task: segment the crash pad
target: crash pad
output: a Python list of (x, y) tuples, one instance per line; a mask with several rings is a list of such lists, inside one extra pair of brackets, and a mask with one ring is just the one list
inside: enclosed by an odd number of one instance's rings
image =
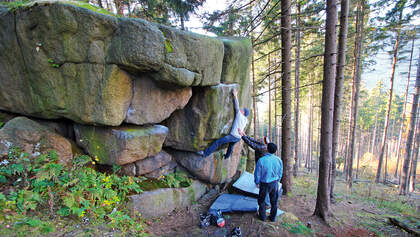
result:
[(209, 212), (215, 211), (220, 209), (222, 213), (229, 212), (254, 212), (258, 210), (258, 202), (256, 198), (244, 196), (245, 195), (233, 194), (222, 194), (214, 201), (209, 210)]
[[(254, 181), (254, 175), (248, 172), (244, 172), (240, 177), (233, 185), (233, 187), (246, 193), (251, 194), (258, 196), (259, 192), (259, 188), (256, 185)], [(279, 197), (281, 196), (282, 192), (282, 185), (283, 184), (279, 183)]]
[[(277, 217), (285, 213), (282, 209), (281, 211), (278, 207), (276, 217)], [(271, 208), (270, 210), (270, 208), (266, 210), (266, 214), (269, 215), (270, 215)]]

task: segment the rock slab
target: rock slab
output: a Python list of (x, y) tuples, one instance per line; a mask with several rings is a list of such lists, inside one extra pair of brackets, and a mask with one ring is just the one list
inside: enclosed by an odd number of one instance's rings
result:
[(207, 186), (199, 181), (194, 181), (189, 187), (183, 188), (166, 188), (143, 192), (142, 194), (135, 195), (129, 196), (129, 206), (131, 213), (133, 216), (137, 215), (141, 213), (143, 217), (147, 218), (158, 217), (164, 215), (166, 215), (171, 212), (176, 208), (184, 208), (191, 205), (194, 201), (198, 200), (201, 196), (205, 194), (207, 190)]
[(156, 82), (146, 76), (140, 78), (136, 78), (133, 82), (134, 86), (133, 91), (133, 97), (130, 105), (128, 109), (126, 119), (125, 117), (125, 122), (139, 125), (159, 123), (168, 118), (175, 110), (182, 109), (188, 102), (192, 95), (192, 91), (190, 87), (182, 88), (171, 88), (171, 89), (159, 87)]
[(182, 110), (174, 112), (170, 118), (164, 122), (169, 129), (169, 133), (164, 145), (179, 150), (192, 151), (198, 151), (204, 149), (213, 141), (229, 133), (234, 117), (234, 109), (232, 91), (239, 86), (235, 84), (227, 85), (221, 83), (220, 85), (202, 88), (194, 88), (192, 97), (186, 107)]
[(148, 157), (144, 159), (125, 165), (122, 168), (122, 172), (124, 175), (133, 176), (140, 176), (154, 171), (169, 164), (172, 160), (172, 159), (171, 155), (164, 151), (160, 151), (157, 155)]
[[(87, 9), (60, 2), (38, 2), (29, 7), (18, 8), (12, 12), (0, 5), (0, 71), (0, 109), (12, 112), (46, 119), (67, 118), (82, 124), (119, 126), (124, 120), (133, 95), (133, 85), (129, 74), (141, 75), (146, 73), (156, 82), (174, 87), (207, 86), (220, 84), (224, 51), (224, 46), (222, 40), (151, 23), (141, 19), (118, 18), (97, 13)], [(174, 110), (172, 108), (149, 121), (133, 119), (130, 112), (127, 120), (137, 124), (154, 123), (165, 119)], [(174, 103), (172, 107), (179, 108), (186, 103), (187, 91), (184, 100)]]
[(242, 159), (240, 154), (241, 152), (243, 142), (239, 140), (239, 142), (235, 144), (234, 149), (230, 158), (226, 159), (222, 158), (225, 152), (224, 149), (215, 152), (209, 156), (204, 158), (205, 157), (200, 156), (193, 152), (182, 151), (176, 150), (168, 150), (168, 151), (180, 165), (186, 169), (192, 174), (196, 177), (205, 182), (213, 184), (218, 184), (228, 182), (230, 181), (240, 167), (241, 161)]
[(50, 152), (51, 150), (55, 150), (58, 156), (59, 162), (70, 166), (73, 155), (71, 142), (47, 127), (43, 126), (36, 122), (25, 117), (16, 117), (5, 124), (0, 130), (0, 157), (7, 156), (10, 148), (17, 147), (31, 156), (36, 157), (36, 156)]
[(169, 130), (165, 126), (159, 125), (140, 126), (128, 125), (117, 127), (101, 127), (75, 124), (74, 128), (77, 143), (90, 155), (98, 159), (99, 164), (115, 165), (113, 164), (122, 165), (130, 163), (152, 156), (156, 155), (161, 151), (162, 145)]

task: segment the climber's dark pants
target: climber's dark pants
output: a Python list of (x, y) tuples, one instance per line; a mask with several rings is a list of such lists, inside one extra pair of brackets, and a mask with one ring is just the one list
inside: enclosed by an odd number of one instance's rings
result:
[(229, 143), (229, 145), (227, 151), (225, 155), (225, 159), (229, 158), (233, 150), (234, 144), (241, 140), (238, 138), (229, 134), (229, 135), (223, 137), (217, 140), (211, 144), (208, 148), (204, 150), (204, 156), (206, 157), (213, 153), (216, 150), (222, 145), (228, 143)]

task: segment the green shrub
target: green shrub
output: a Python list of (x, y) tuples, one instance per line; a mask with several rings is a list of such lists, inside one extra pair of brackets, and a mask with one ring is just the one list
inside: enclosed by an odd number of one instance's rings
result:
[(186, 187), (190, 186), (192, 182), (191, 179), (189, 179), (186, 173), (182, 172), (175, 172), (168, 175), (164, 178), (162, 180), (168, 187), (173, 188)]
[[(92, 222), (103, 223), (107, 222), (110, 227), (117, 228), (123, 232), (130, 230), (141, 231), (143, 226), (126, 214), (126, 210), (119, 205), (127, 200), (127, 195), (140, 193), (143, 191), (138, 184), (145, 179), (125, 176), (120, 177), (115, 174), (107, 174), (99, 172), (87, 165), (94, 162), (89, 156), (83, 155), (74, 158), (72, 166), (68, 167), (58, 163), (57, 153), (54, 151), (31, 158), (25, 153), (16, 148), (10, 150), (8, 159), (0, 165), (0, 181), (13, 189), (8, 195), (0, 193), (0, 216), (5, 213), (15, 213), (24, 217), (20, 222), (30, 226), (39, 220), (33, 219), (27, 219), (29, 214), (46, 210), (54, 212), (63, 217), (80, 218), (89, 217)], [(54, 228), (46, 224), (40, 223), (40, 232), (45, 233), (54, 232)]]

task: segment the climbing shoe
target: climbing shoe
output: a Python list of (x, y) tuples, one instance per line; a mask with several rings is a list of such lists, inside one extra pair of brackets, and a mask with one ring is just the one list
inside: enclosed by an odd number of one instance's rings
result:
[(203, 229), (209, 226), (210, 226), (211, 215), (209, 214), (200, 214), (200, 227)]
[(235, 227), (232, 231), (231, 233), (231, 237), (242, 237), (241, 230), (239, 226), (237, 227)]
[(216, 210), (218, 211), (215, 211), (209, 214), (211, 214), (211, 224), (215, 225), (219, 227), (224, 227), (225, 225), (225, 220), (222, 215), (222, 212), (220, 210)]

